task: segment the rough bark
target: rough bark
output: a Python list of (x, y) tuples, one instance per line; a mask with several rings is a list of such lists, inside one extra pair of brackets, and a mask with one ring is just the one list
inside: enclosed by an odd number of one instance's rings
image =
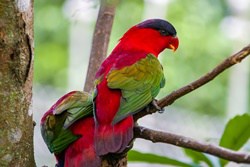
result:
[(89, 62), (88, 68), (87, 77), (84, 88), (85, 91), (90, 92), (93, 88), (95, 78), (95, 74), (97, 71), (102, 61), (106, 58), (107, 54), (108, 46), (114, 18), (116, 6), (118, 2), (118, 0), (101, 0), (101, 3), (95, 28), (94, 34), (93, 36), (92, 47)]
[(33, 127), (32, 114), (29, 114), (29, 109), (31, 101), (32, 91), (33, 65), (33, 0), (18, 0), (14, 1), (2, 0), (0, 2), (0, 166), (28, 166), (30, 167), (35, 166), (33, 148)]

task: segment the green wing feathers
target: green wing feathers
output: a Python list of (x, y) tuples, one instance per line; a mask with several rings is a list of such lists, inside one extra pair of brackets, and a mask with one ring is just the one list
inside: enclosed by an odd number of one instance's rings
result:
[(53, 153), (57, 154), (63, 151), (67, 146), (78, 138), (77, 136), (73, 135), (71, 131), (67, 129), (63, 129), (63, 125), (66, 118), (66, 113), (61, 114), (63, 115), (56, 116), (52, 115), (48, 115), (45, 121), (44, 125), (41, 126), (41, 130), (43, 138), (49, 149), (51, 153)]
[(63, 112), (67, 111), (68, 114), (64, 123), (64, 128), (66, 128), (68, 127), (77, 120), (83, 117), (92, 113), (93, 109), (92, 100), (92, 95), (91, 97), (88, 93), (80, 91), (76, 91), (72, 94), (70, 94), (57, 105), (53, 112), (55, 115), (59, 115)]
[(93, 107), (92, 101), (92, 97), (87, 93), (80, 91), (75, 91), (67, 94), (57, 101), (55, 105), (52, 106), (47, 115), (45, 113), (45, 120), (41, 124), (41, 129), (42, 135), (50, 151), (56, 153), (56, 154), (62, 152), (71, 143), (78, 139), (78, 136), (74, 135), (68, 128), (75, 122), (80, 119), (87, 116), (92, 115)]
[(141, 59), (131, 66), (127, 66), (121, 69), (115, 69), (111, 70), (109, 74), (107, 75), (108, 87), (112, 89), (121, 89), (122, 93), (122, 97), (120, 107), (113, 121), (113, 125), (118, 122), (127, 116), (136, 113), (147, 105), (156, 97), (159, 92), (160, 88), (164, 86), (165, 82), (162, 66), (156, 57), (150, 54), (145, 58)]

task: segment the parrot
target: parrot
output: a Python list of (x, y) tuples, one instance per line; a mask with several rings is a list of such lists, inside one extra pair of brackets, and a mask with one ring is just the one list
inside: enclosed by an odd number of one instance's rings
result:
[(66, 94), (59, 99), (43, 116), (40, 124), (42, 137), (51, 153), (54, 153), (57, 161), (56, 167), (97, 167), (101, 165), (101, 158), (106, 155), (114, 153), (123, 153), (129, 146), (133, 139), (133, 130), (134, 124), (133, 115), (152, 104), (158, 109), (161, 109), (155, 102), (155, 98), (161, 89), (165, 84), (165, 78), (163, 72), (163, 68), (158, 59), (158, 55), (166, 48), (174, 51), (179, 47), (179, 42), (176, 31), (173, 25), (167, 21), (160, 19), (149, 19), (138, 24), (130, 28), (120, 39), (117, 45), (110, 54), (103, 62), (95, 75), (94, 88), (92, 95), (83, 91), (73, 91)]
[(163, 72), (163, 68), (158, 59), (158, 55), (165, 49), (170, 49), (174, 51), (178, 48), (179, 42), (176, 30), (172, 24), (162, 19), (149, 19), (130, 28), (120, 39), (118, 43), (109, 56), (102, 63), (95, 76), (95, 89), (93, 94), (94, 116), (95, 125), (94, 136), (94, 142), (96, 154), (102, 156), (112, 153), (122, 153), (129, 147), (131, 142), (133, 139), (133, 130), (134, 124), (133, 115), (151, 104), (155, 106), (158, 110), (160, 108), (157, 104), (155, 98), (161, 89), (165, 84), (165, 78)]
[(92, 96), (85, 92), (81, 91), (73, 91), (68, 93), (59, 99), (42, 117), (40, 126), (41, 128), (41, 134), (51, 153), (54, 153), (57, 161), (56, 167), (96, 167), (100, 166), (101, 162), (100, 157), (96, 153), (94, 147), (94, 126), (93, 109)]

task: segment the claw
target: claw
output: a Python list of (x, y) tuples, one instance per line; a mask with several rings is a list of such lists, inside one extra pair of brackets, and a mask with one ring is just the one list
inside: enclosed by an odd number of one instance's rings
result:
[(140, 129), (140, 133), (141, 133), (147, 128), (143, 127), (141, 128)]
[(155, 98), (151, 103), (157, 110), (159, 113), (163, 113), (164, 112), (164, 108), (162, 108), (157, 104), (157, 100)]

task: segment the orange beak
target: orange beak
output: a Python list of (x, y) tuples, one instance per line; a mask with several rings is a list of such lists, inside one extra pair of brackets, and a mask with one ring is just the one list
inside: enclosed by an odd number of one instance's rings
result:
[(170, 49), (174, 50), (172, 51), (175, 52), (177, 48), (172, 44), (169, 45)]

